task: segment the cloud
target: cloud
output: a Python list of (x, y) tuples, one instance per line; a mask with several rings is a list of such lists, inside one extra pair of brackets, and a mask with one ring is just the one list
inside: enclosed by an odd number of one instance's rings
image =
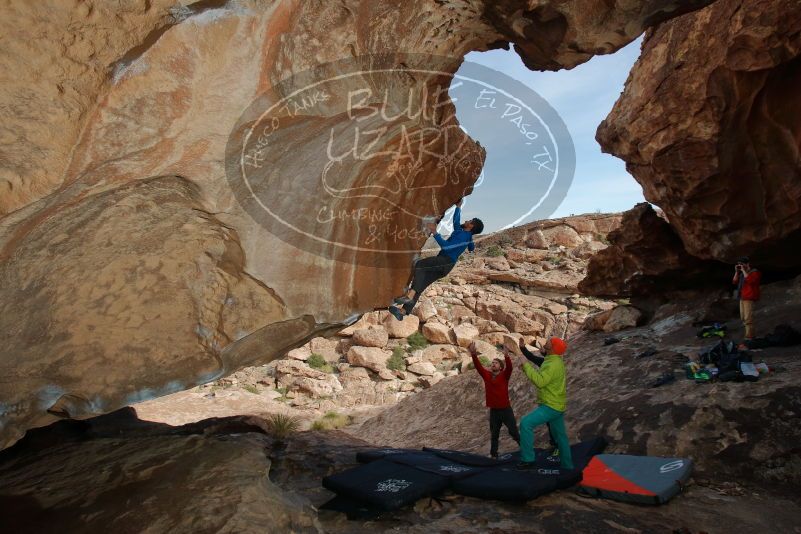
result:
[[(639, 39), (614, 54), (597, 57), (569, 71), (549, 72), (530, 72), (514, 52), (501, 50), (468, 54), (467, 60), (494, 69), (523, 83), (537, 92), (560, 114), (572, 136), (576, 150), (577, 165), (573, 183), (565, 199), (556, 211), (555, 216), (601, 211), (607, 212), (624, 210), (644, 200), (641, 187), (627, 172), (621, 160), (603, 153), (594, 138), (597, 127), (609, 112), (622, 91), (630, 70), (639, 55), (641, 43)], [(503, 121), (482, 121), (464, 109), (467, 103), (456, 101), (457, 116), (461, 122), (463, 117), (470, 135), (489, 149), (485, 169), (486, 183), (473, 194), (472, 208), (480, 212), (489, 232), (509, 223), (510, 213), (521, 213), (533, 171), (523, 165), (525, 159), (514, 155), (517, 145), (498, 143), (497, 138), (505, 136)]]

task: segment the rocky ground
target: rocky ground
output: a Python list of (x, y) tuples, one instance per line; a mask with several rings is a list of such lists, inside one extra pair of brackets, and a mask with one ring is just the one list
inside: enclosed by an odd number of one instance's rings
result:
[[(579, 329), (588, 315), (608, 311), (593, 321), (604, 323), (616, 302), (579, 296), (576, 286), (585, 275), (590, 255), (607, 247), (606, 235), (620, 225), (621, 215), (592, 214), (538, 222), (494, 234), (480, 241), (474, 254), (465, 254), (447, 278), (428, 289), (413, 315), (399, 323), (385, 311), (370, 312), (332, 339), (316, 338), (280, 359), (263, 366), (247, 368), (213, 383), (136, 405), (137, 413), (145, 419), (176, 425), (230, 415), (284, 413), (298, 418), (306, 429), (327, 413), (336, 412), (358, 423), (409, 396), (429, 388), (440, 381), (467, 371), (471, 361), (466, 347), (475, 340), (482, 354), (489, 358), (498, 355), (494, 347), (508, 335), (522, 336), (532, 345), (540, 345), (547, 336)], [(627, 307), (620, 307), (606, 329), (611, 330), (634, 324), (638, 318), (626, 313)]]
[[(210, 419), (177, 427), (137, 419), (133, 409), (86, 421), (67, 421), (31, 432), (15, 446), (0, 453), (2, 532), (96, 531), (291, 532), (483, 532), (546, 533), (601, 532), (656, 533), (801, 532), (801, 460), (799, 456), (801, 347), (768, 348), (752, 353), (774, 370), (754, 383), (697, 384), (681, 375), (681, 363), (715, 341), (697, 339), (693, 322), (727, 318), (735, 336), (732, 301), (719, 294), (699, 295), (662, 307), (649, 324), (617, 331), (618, 344), (603, 345), (608, 333), (583, 330), (570, 335), (568, 431), (572, 439), (605, 435), (613, 452), (691, 456), (697, 468), (683, 493), (666, 505), (653, 508), (584, 497), (572, 490), (559, 491), (522, 505), (479, 500), (449, 494), (423, 499), (413, 506), (372, 521), (349, 521), (340, 514), (316, 510), (333, 495), (321, 486), (321, 478), (356, 464), (355, 453), (371, 444), (419, 447), (424, 445), (454, 447), (481, 452), (487, 449), (487, 429), (482, 387), (475, 373), (460, 373), (408, 397), (374, 417), (343, 430), (295, 432), (283, 437), (280, 427), (266, 416), (241, 416)], [(781, 323), (796, 324), (801, 308), (801, 278), (768, 285), (756, 314), (757, 327), (764, 333)], [(534, 389), (515, 371), (511, 393), (518, 416), (533, 406)], [(668, 370), (676, 371), (677, 381), (651, 389), (651, 379)], [(636, 357), (650, 347), (658, 351), (649, 357)]]
[[(801, 458), (799, 454), (801, 399), (801, 346), (753, 351), (756, 361), (764, 360), (773, 370), (755, 383), (698, 384), (684, 377), (683, 365), (716, 341), (696, 338), (697, 323), (725, 319), (737, 337), (736, 302), (723, 292), (688, 292), (650, 313), (649, 322), (630, 304), (582, 297), (574, 292), (587, 261), (583, 251), (604, 249), (604, 233), (617, 225), (614, 216), (587, 216), (540, 223), (488, 238), (445, 279), (428, 290), (415, 315), (400, 323), (383, 312), (372, 312), (331, 339), (317, 338), (266, 366), (247, 368), (225, 379), (94, 419), (62, 422), (34, 431), (0, 455), (0, 532), (96, 531), (305, 532), (672, 532), (725, 532), (746, 528), (755, 532), (801, 532)], [(549, 335), (567, 330), (570, 404), (567, 429), (573, 441), (601, 434), (610, 442), (608, 452), (692, 457), (697, 465), (685, 492), (663, 507), (643, 507), (584, 497), (572, 490), (556, 492), (523, 505), (484, 501), (448, 494), (419, 501), (413, 506), (372, 521), (349, 521), (340, 514), (316, 510), (333, 495), (321, 486), (321, 478), (356, 464), (355, 452), (368, 446), (445, 447), (487, 453), (488, 433), (482, 383), (468, 364), (466, 346), (474, 340), (486, 356), (495, 356), (495, 344), (523, 338), (534, 347)], [(757, 328), (764, 334), (782, 322), (796, 325), (801, 308), (801, 277), (768, 285), (756, 313)], [(536, 391), (516, 369), (510, 392), (518, 418), (535, 406)], [(653, 388), (653, 380), (665, 372), (674, 372), (676, 381)], [(515, 443), (502, 434), (501, 448), (511, 449)], [(577, 231), (590, 221), (598, 231)], [(620, 342), (605, 345), (611, 335)]]

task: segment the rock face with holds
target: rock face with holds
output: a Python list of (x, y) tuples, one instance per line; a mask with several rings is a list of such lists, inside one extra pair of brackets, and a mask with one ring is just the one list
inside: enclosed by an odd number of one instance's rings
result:
[(751, 255), (760, 266), (799, 269), (801, 257), (794, 252), (801, 243), (801, 110), (797, 96), (801, 90), (801, 11), (796, 0), (718, 0), (707, 8), (670, 20), (645, 33), (641, 56), (630, 73), (624, 92), (596, 133), (603, 150), (626, 160), (628, 170), (643, 187), (646, 199), (661, 207), (689, 254), (703, 259), (730, 262), (743, 255)]

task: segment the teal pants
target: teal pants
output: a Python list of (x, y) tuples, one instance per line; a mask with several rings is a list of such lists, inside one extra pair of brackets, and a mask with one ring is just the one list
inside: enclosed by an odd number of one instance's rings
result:
[(521, 460), (525, 462), (535, 462), (534, 441), (534, 430), (537, 426), (549, 424), (558, 448), (561, 468), (566, 469), (573, 469), (572, 456), (564, 422), (564, 414), (544, 405), (540, 405), (539, 407), (522, 418), (520, 424), (520, 436)]

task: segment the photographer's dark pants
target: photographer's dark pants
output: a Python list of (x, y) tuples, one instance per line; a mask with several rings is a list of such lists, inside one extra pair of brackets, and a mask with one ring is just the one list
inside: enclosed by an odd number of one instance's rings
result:
[(440, 279), (445, 277), (453, 268), (455, 264), (451, 258), (445, 255), (432, 256), (434, 257), (423, 258), (417, 261), (414, 266), (414, 274), (411, 287), (415, 292), (414, 300), (404, 307), (407, 314), (411, 312), (422, 294), (431, 284)]
[(511, 437), (519, 444), (520, 440), (520, 436), (513, 410), (510, 406), (509, 408), (490, 408), (489, 419), (491, 438), (491, 449), (490, 454), (494, 456), (498, 454), (498, 448), (501, 426), (505, 425)]

